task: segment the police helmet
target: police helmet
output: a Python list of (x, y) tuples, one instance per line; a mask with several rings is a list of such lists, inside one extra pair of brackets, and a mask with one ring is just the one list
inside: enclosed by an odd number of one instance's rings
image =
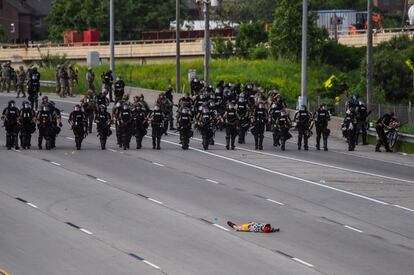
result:
[(15, 107), (15, 101), (14, 100), (10, 100), (8, 103), (8, 105), (10, 108)]
[(42, 111), (48, 112), (50, 109), (48, 105), (45, 105), (42, 107)]
[(229, 103), (228, 106), (229, 111), (230, 110), (234, 110), (234, 104), (233, 103)]
[(106, 105), (102, 104), (100, 106), (99, 104), (99, 109), (102, 111), (106, 110)]
[(123, 110), (129, 110), (130, 108), (129, 104), (125, 103), (123, 106)]
[(158, 104), (154, 106), (154, 111), (159, 111), (160, 110), (160, 106)]
[(74, 111), (80, 111), (81, 110), (81, 106), (78, 104), (74, 106)]
[(260, 109), (264, 109), (264, 105), (261, 101), (258, 105), (259, 110)]
[(184, 114), (189, 114), (190, 111), (189, 108), (185, 107), (183, 109), (182, 107), (181, 113)]
[(300, 108), (301, 111), (306, 111), (307, 110), (307, 106), (305, 105), (301, 105)]
[(184, 93), (183, 97), (184, 99), (188, 99), (189, 98), (189, 94), (188, 93)]
[(120, 108), (121, 107), (121, 103), (119, 101), (115, 104), (115, 108)]

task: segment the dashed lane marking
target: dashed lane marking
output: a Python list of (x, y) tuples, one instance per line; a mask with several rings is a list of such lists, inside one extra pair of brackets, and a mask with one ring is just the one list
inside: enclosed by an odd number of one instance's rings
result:
[(230, 230), (218, 224), (213, 223), (212, 225), (216, 227), (225, 231), (229, 232)]
[(359, 229), (346, 225), (344, 225), (344, 227), (357, 232), (359, 233), (363, 233), (363, 231)]
[(89, 235), (93, 235), (93, 233), (83, 228), (80, 228), (80, 232), (81, 231)]
[(291, 259), (302, 264), (308, 267), (312, 268), (315, 266), (305, 261), (295, 257), (294, 257)]
[(160, 167), (164, 167), (165, 165), (155, 162), (151, 163), (153, 164)]
[(282, 206), (286, 204), (270, 199), (265, 199), (268, 201)]
[(66, 139), (74, 141), (72, 140), (76, 140), (74, 138), (70, 137), (66, 137)]
[(160, 270), (161, 268), (158, 266), (146, 260), (143, 260), (142, 262), (156, 269)]
[(162, 269), (158, 266), (154, 264), (149, 261), (144, 259), (144, 258), (137, 255), (133, 253), (129, 253), (130, 256), (136, 259), (137, 259), (142, 262), (158, 270), (160, 270)]
[(110, 148), (109, 148), (107, 150), (112, 152), (116, 152), (118, 151)]
[(158, 204), (163, 205), (163, 202), (161, 202), (152, 198), (150, 198), (148, 197), (147, 199), (153, 202)]
[(56, 162), (51, 161), (50, 163), (57, 166), (61, 166), (62, 165)]
[(32, 207), (37, 209), (38, 207), (35, 205), (31, 203), (25, 203), (28, 205)]
[(96, 180), (103, 183), (107, 183), (108, 182), (104, 180), (99, 178), (96, 178)]
[(206, 181), (216, 184), (219, 184), (219, 182), (209, 179), (206, 179)]
[(85, 229), (80, 227), (77, 225), (70, 222), (66, 222), (66, 224), (81, 231), (81, 232), (85, 233), (89, 235), (93, 235), (93, 233)]

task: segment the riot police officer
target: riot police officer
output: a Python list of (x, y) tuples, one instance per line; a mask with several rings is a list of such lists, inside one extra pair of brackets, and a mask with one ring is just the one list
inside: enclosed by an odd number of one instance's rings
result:
[(326, 104), (321, 104), (317, 111), (315, 112), (313, 116), (315, 124), (316, 132), (316, 149), (320, 151), (320, 143), (321, 137), (323, 137), (323, 141), (324, 151), (328, 151), (328, 147), (327, 146), (328, 142), (328, 138), (330, 134), (330, 130), (328, 128), (328, 123), (330, 120), (330, 114), (328, 110), (327, 109)]
[(51, 122), (50, 137), (50, 141), (51, 149), (55, 148), (56, 146), (56, 138), (59, 133), (60, 133), (62, 125), (61, 118), (61, 113), (59, 109), (57, 108), (56, 107), (54, 102), (50, 100), (49, 105), (51, 116)]
[(385, 130), (391, 127), (392, 123), (395, 118), (395, 116), (394, 112), (390, 112), (385, 114), (378, 119), (376, 123), (376, 130), (378, 137), (378, 141), (376, 145), (375, 151), (377, 152), (381, 152), (380, 147), (384, 146), (386, 150), (386, 152), (392, 152), (392, 151), (389, 146), (389, 143)]
[(119, 125), (117, 122), (119, 119), (120, 114), (122, 110), (122, 101), (118, 101), (114, 106), (112, 110), (112, 118), (115, 125), (115, 130), (116, 134), (117, 144), (119, 147), (122, 147), (122, 136)]
[(251, 119), (252, 127), (251, 131), (254, 136), (255, 144), (255, 149), (258, 150), (263, 150), (263, 142), (264, 136), (265, 126), (267, 119), (267, 115), (264, 104), (263, 102), (260, 102), (256, 107), (253, 112)]
[(106, 149), (106, 145), (107, 139), (112, 133), (111, 128), (110, 130), (111, 122), (111, 116), (109, 112), (107, 110), (106, 105), (103, 104), (99, 106), (95, 116), (95, 122), (97, 126), (97, 130), (100, 141), (102, 151)]
[(312, 118), (311, 114), (307, 109), (306, 105), (302, 105), (299, 110), (295, 113), (294, 120), (295, 124), (296, 122), (296, 127), (298, 131), (298, 150), (301, 150), (302, 146), (302, 139), (304, 146), (304, 150), (309, 150), (308, 143), (309, 136), (310, 132)]
[(94, 94), (92, 90), (89, 90), (87, 94), (81, 101), (81, 106), (87, 118), (88, 130), (89, 133), (92, 133), (92, 126), (94, 119), (94, 114), (97, 108), (96, 100)]
[(280, 140), (281, 144), (281, 150), (285, 152), (285, 149), (286, 141), (292, 137), (293, 136), (289, 133), (289, 129), (290, 129), (292, 124), (289, 115), (283, 110), (282, 110), (278, 119), (276, 122), (276, 126), (278, 135), (277, 139)]
[(102, 74), (101, 77), (102, 82), (105, 90), (109, 93), (109, 98), (110, 102), (114, 102), (113, 99), (113, 93), (112, 89), (113, 81), (113, 77), (112, 70), (110, 70), (107, 72)]
[(8, 101), (8, 105), (3, 111), (1, 119), (4, 121), (4, 126), (6, 130), (6, 146), (9, 151), (14, 146), (17, 151), (19, 149), (18, 142), (18, 137), (20, 121), (19, 122), (20, 116), (20, 111), (17, 107), (14, 100)]
[(76, 149), (79, 150), (81, 149), (81, 145), (84, 138), (86, 137), (87, 133), (86, 115), (85, 114), (82, 110), (80, 105), (78, 104), (74, 106), (74, 110), (70, 113), (69, 120), (69, 125), (70, 123), (72, 129), (75, 136)]
[(123, 98), (125, 91), (125, 84), (124, 80), (120, 77), (118, 77), (116, 78), (115, 87), (115, 92), (114, 90), (115, 98), (115, 102), (117, 102)]
[(208, 150), (210, 144), (211, 146), (212, 141), (214, 142), (213, 138), (214, 134), (214, 128), (216, 127), (215, 122), (215, 118), (212, 112), (211, 113), (207, 106), (205, 106), (197, 116), (197, 126), (202, 136), (202, 141), (203, 149)]
[(122, 109), (117, 119), (117, 122), (121, 136), (121, 143), (124, 150), (129, 149), (130, 145), (130, 142), (133, 128), (133, 120), (132, 113), (130, 107), (130, 106), (127, 102), (123, 102)]
[(152, 143), (153, 149), (161, 150), (160, 149), (162, 148), (160, 146), (162, 134), (164, 133), (164, 114), (159, 105), (157, 103), (154, 107), (153, 111), (151, 113), (149, 118), (150, 118), (152, 130)]
[(50, 108), (48, 103), (47, 105), (43, 105), (41, 109), (37, 114), (36, 120), (37, 118), (39, 136), (38, 137), (38, 147), (40, 151), (42, 148), (43, 139), (45, 139), (46, 146), (46, 150), (50, 150), (51, 148), (51, 141), (50, 136), (51, 126), (52, 116), (50, 112)]
[(32, 135), (35, 131), (36, 127), (35, 120), (36, 115), (34, 111), (31, 107), (29, 102), (25, 101), (22, 104), (22, 106), (20, 118), (20, 124), (21, 126), (20, 131), (20, 135), (21, 145), (23, 149), (30, 149), (31, 145), (31, 139)]
[(355, 111), (355, 107), (351, 106), (347, 111), (342, 125), (342, 129), (344, 137), (347, 139), (348, 147), (348, 151), (355, 151), (356, 139), (357, 115)]
[(182, 150), (187, 150), (189, 147), (189, 141), (192, 136), (193, 136), (192, 125), (192, 117), (190, 109), (191, 108), (185, 107), (183, 108), (182, 108), (178, 116), (177, 117), (177, 128), (180, 134), (180, 139), (182, 146)]
[(133, 123), (133, 130), (136, 140), (136, 149), (141, 149), (142, 147), (142, 143), (143, 137), (147, 134), (147, 130), (148, 126), (149, 126), (146, 112), (143, 106), (144, 105), (139, 102), (134, 105), (133, 111), (132, 109)]
[(359, 101), (359, 105), (356, 108), (356, 112), (357, 116), (356, 117), (357, 121), (356, 138), (356, 145), (358, 145), (358, 139), (360, 134), (362, 133), (362, 144), (364, 145), (368, 145), (367, 138), (367, 130), (369, 126), (368, 122), (367, 121), (368, 117), (371, 113), (372, 112), (368, 110), (365, 104), (361, 101)]
[(226, 111), (223, 117), (222, 121), (225, 125), (226, 133), (226, 149), (229, 150), (234, 150), (235, 148), (235, 141), (236, 137), (238, 134), (238, 129), (239, 117), (233, 103), (229, 103)]
[(37, 70), (36, 66), (33, 66), (30, 71), (29, 73), (28, 90), (29, 97), (28, 98), (31, 104), (31, 108), (37, 110), (38, 106), (38, 99), (39, 93), (41, 96), (40, 89), (40, 74)]
[(245, 99), (245, 95), (246, 94), (242, 93), (239, 96), (238, 101), (236, 106), (237, 112), (239, 119), (239, 130), (238, 143), (241, 144), (245, 144), (245, 137), (248, 131), (249, 127), (249, 109), (247, 100)]

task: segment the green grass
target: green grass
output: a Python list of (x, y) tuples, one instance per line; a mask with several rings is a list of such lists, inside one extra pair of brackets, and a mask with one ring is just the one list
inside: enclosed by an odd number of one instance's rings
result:
[[(214, 87), (221, 80), (237, 83), (253, 82), (261, 86), (267, 90), (273, 87), (277, 87), (290, 103), (295, 102), (300, 93), (301, 73), (300, 64), (284, 61), (276, 61), (271, 59), (258, 61), (231, 59), (229, 60), (212, 60), (210, 70), (210, 80)], [(165, 90), (168, 84), (175, 86), (175, 63), (141, 65), (124, 63), (119, 63), (117, 66), (117, 75), (122, 76), (128, 86), (138, 87), (159, 90)], [(308, 90), (311, 98), (316, 96), (316, 90), (321, 88), (325, 80), (336, 70), (328, 66), (312, 66), (309, 68), (308, 85)], [(182, 84), (181, 91), (189, 91), (188, 72), (189, 69), (196, 69), (198, 78), (202, 78), (203, 74), (203, 62), (201, 59), (189, 62), (182, 62), (181, 72)], [(85, 93), (87, 88), (85, 79), (86, 67), (79, 66), (79, 84), (76, 88), (76, 93)], [(95, 84), (100, 89), (101, 85), (100, 76), (102, 72), (108, 70), (108, 65), (100, 65), (93, 68), (96, 75), (96, 80)], [(55, 68), (41, 68), (42, 80), (54, 80)]]

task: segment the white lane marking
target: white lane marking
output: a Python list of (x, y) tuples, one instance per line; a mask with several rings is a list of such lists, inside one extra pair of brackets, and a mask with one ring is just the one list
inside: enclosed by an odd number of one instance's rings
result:
[(74, 138), (70, 137), (66, 137), (66, 139), (71, 140), (76, 140)]
[(414, 209), (412, 209), (402, 206), (394, 204), (393, 206), (398, 208), (412, 212), (414, 212)]
[(153, 202), (158, 204), (163, 205), (163, 202), (161, 202), (157, 200), (150, 198), (147, 199)]
[(93, 233), (85, 229), (81, 228), (80, 227), (80, 231), (81, 231), (89, 235), (93, 235)]
[(164, 165), (156, 162), (153, 162), (153, 164), (157, 166), (164, 167)]
[(344, 227), (357, 232), (359, 233), (363, 233), (363, 231), (353, 227), (346, 225), (344, 225)]
[(96, 178), (96, 180), (104, 183), (106, 183), (108, 182), (104, 180), (99, 178)]
[(305, 261), (295, 257), (291, 258), (295, 261), (300, 263), (306, 266), (313, 268), (315, 266)]
[(281, 206), (286, 205), (282, 203), (271, 199), (270, 199), (265, 199), (268, 201), (279, 205), (283, 205)]
[(28, 202), (29, 203), (25, 203), (28, 205), (32, 207), (37, 209), (38, 207), (37, 206), (33, 204)]
[(143, 260), (141, 261), (152, 267), (159, 270), (162, 269), (160, 267), (146, 260)]
[(214, 226), (225, 231), (230, 231), (230, 230), (218, 224), (214, 224), (216, 223), (212, 224)]
[(118, 152), (116, 150), (109, 148), (106, 150), (113, 152)]
[[(391, 180), (405, 182), (414, 184), (414, 181), (382, 175), (363, 171), (346, 168), (327, 164), (295, 158), (282, 155), (264, 152), (258, 151), (253, 150), (241, 147), (236, 147), (240, 150), (253, 153), (270, 156), (274, 156), (280, 158), (315, 165), (343, 171), (356, 173), (371, 176), (378, 177)], [(348, 155), (356, 157), (364, 158), (372, 160), (385, 162), (387, 163), (391, 163), (393, 162), (385, 161), (377, 159), (365, 157), (357, 155), (349, 154), (343, 152), (335, 151), (330, 152), (334, 152)], [(411, 167), (411, 166), (400, 163), (393, 163), (394, 164), (403, 165)], [(214, 144), (221, 146), (225, 146), (225, 144), (217, 143)], [(195, 138), (191, 138), (195, 140), (200, 141), (202, 139)]]
[(62, 165), (56, 162), (49, 162), (52, 164), (57, 166), (61, 166)]
[[(205, 154), (219, 158), (227, 160), (250, 167), (263, 171), (267, 172), (288, 178), (295, 180), (300, 181), (314, 185), (331, 190), (363, 199), (377, 203), (383, 205), (389, 205), (389, 203), (382, 201), (366, 196), (355, 193), (341, 189), (326, 185), (308, 180), (298, 177), (283, 173), (272, 170), (259, 166), (245, 162), (220, 155), (205, 151), (191, 147), (189, 148), (193, 150)], [(179, 144), (174, 142), (163, 140), (164, 142), (180, 146)]]
[(22, 152), (18, 149), (16, 149), (12, 148), (12, 151), (18, 152)]
[(206, 181), (216, 184), (219, 184), (219, 182), (209, 179), (206, 179)]

